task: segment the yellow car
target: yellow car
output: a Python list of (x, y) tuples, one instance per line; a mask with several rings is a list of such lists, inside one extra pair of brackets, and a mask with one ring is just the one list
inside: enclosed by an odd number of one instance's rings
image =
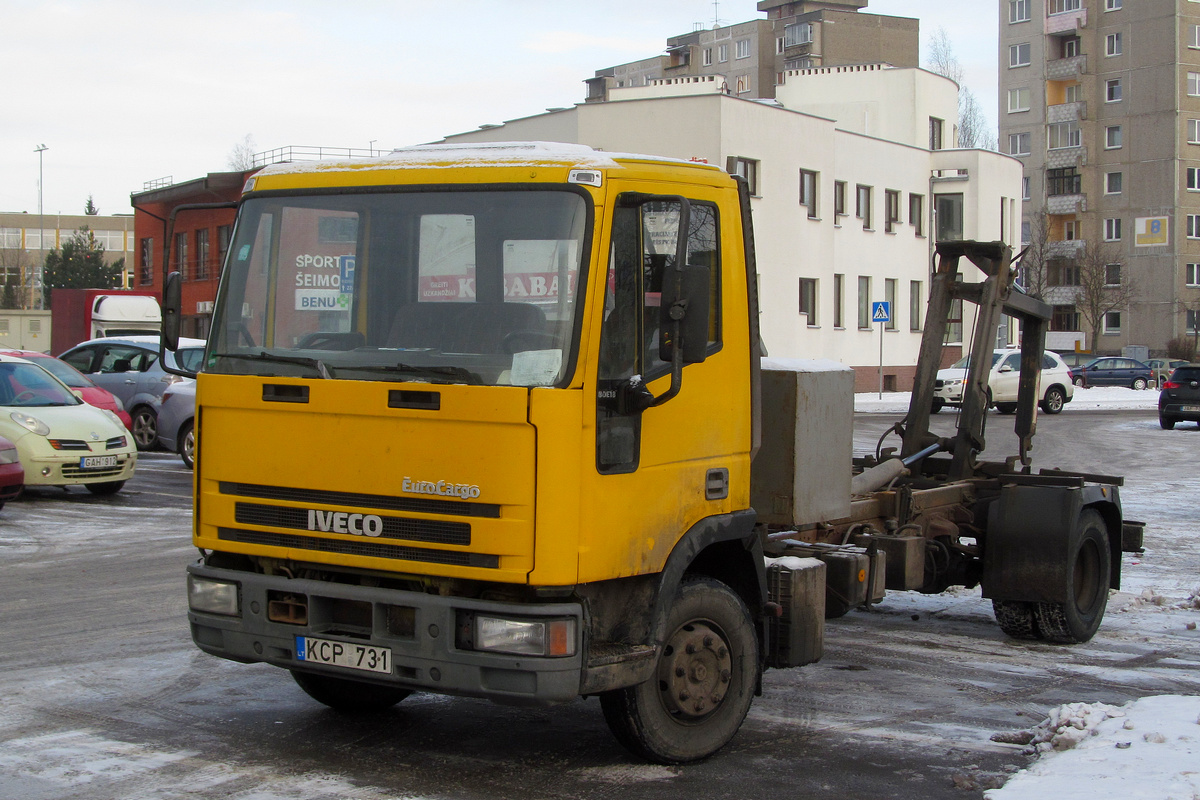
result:
[(120, 490), (136, 469), (137, 451), (129, 433), (115, 413), (86, 404), (64, 384), (40, 366), (16, 357), (0, 356), (0, 435), (15, 443), (24, 469), (25, 486), (49, 485), (54, 486), (82, 485), (95, 494), (112, 494)]

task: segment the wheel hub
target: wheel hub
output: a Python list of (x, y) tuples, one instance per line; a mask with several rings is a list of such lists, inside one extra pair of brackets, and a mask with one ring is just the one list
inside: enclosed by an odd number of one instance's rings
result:
[(698, 720), (713, 712), (725, 698), (732, 675), (732, 658), (727, 644), (719, 632), (706, 622), (694, 621), (682, 626), (673, 634), (664, 647), (658, 674), (661, 697), (668, 711), (674, 716), (688, 720)]

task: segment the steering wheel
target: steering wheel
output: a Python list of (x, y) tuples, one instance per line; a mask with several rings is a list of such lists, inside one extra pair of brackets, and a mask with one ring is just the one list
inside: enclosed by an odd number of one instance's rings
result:
[(25, 400), (36, 398), (38, 396), (34, 391), (26, 390), (21, 392), (13, 398), (13, 403), (22, 402)]
[(509, 333), (503, 337), (502, 346), (506, 353), (511, 354), (524, 351), (550, 349), (558, 349), (557, 337), (552, 334), (536, 330), (518, 330)]

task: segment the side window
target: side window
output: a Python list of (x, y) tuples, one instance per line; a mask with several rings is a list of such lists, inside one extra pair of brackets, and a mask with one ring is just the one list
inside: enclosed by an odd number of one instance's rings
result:
[(156, 361), (156, 355), (139, 348), (124, 346), (110, 346), (103, 351), (98, 370), (101, 373), (128, 372), (141, 372), (146, 370)]
[(1020, 353), (1014, 353), (1007, 356), (1004, 361), (1003, 365), (1014, 371), (1019, 371), (1020, 367)]
[(1042, 370), (1048, 370), (1057, 369), (1058, 365), (1054, 358), (1048, 354), (1044, 354), (1043, 359)]
[(95, 348), (83, 348), (61, 358), (66, 363), (67, 363), (81, 372), (86, 373), (92, 372), (92, 366), (94, 358)]

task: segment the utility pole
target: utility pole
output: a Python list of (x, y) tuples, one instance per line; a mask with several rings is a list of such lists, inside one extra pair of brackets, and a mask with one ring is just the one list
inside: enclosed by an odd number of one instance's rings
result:
[(43, 154), (48, 148), (44, 143), (38, 145), (35, 149), (39, 156), (38, 206), (39, 214), (39, 256), (33, 272), (33, 279), (31, 287), (31, 306), (32, 298), (33, 285), (38, 285), (38, 310), (44, 310), (44, 290), (41, 286), (44, 270), (44, 232), (45, 234), (43, 215)]

